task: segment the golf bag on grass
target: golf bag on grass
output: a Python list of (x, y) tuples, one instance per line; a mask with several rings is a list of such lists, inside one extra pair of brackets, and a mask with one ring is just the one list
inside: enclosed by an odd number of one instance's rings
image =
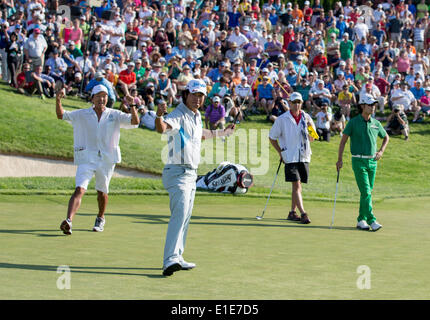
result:
[(218, 192), (236, 194), (245, 194), (253, 184), (253, 176), (249, 172), (246, 167), (238, 164), (233, 164), (229, 162), (222, 162), (217, 168), (203, 176), (198, 176), (196, 183), (197, 189)]

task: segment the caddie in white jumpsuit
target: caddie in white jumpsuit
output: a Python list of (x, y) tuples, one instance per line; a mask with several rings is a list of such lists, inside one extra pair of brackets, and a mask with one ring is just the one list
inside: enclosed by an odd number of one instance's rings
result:
[(96, 186), (99, 211), (92, 231), (101, 232), (104, 230), (105, 220), (104, 215), (108, 199), (109, 184), (114, 171), (115, 165), (121, 161), (121, 155), (119, 146), (120, 134), (120, 128), (137, 128), (139, 123), (139, 118), (135, 107), (131, 107), (131, 114), (127, 114), (117, 110), (106, 108), (108, 97), (108, 89), (103, 85), (98, 85), (93, 88), (91, 99), (93, 104), (90, 108), (71, 111), (65, 111), (62, 106), (61, 99), (64, 95), (64, 90), (57, 92), (56, 99), (56, 108), (57, 118), (68, 121), (73, 125), (74, 139), (74, 163), (78, 166), (75, 179), (76, 183), (75, 191), (69, 201), (67, 214), (67, 218), (61, 223), (60, 228), (64, 234), (68, 235), (72, 234), (72, 220), (80, 206), (82, 198), (86, 191), (89, 183), (95, 174), (96, 180)]
[(203, 106), (204, 100), (207, 94), (205, 82), (199, 79), (194, 79), (188, 83), (182, 97), (184, 102), (179, 104), (171, 113), (163, 117), (167, 110), (166, 105), (159, 105), (157, 110), (156, 127), (157, 132), (168, 134), (168, 159), (163, 171), (163, 184), (169, 194), (171, 216), (168, 226), (164, 250), (163, 267), (163, 275), (170, 276), (176, 271), (193, 269), (196, 265), (185, 261), (183, 256), (189, 224), (192, 212), (196, 188), (197, 170), (200, 160), (201, 140), (220, 136), (228, 136), (234, 132), (234, 124), (229, 125), (225, 130), (211, 130), (203, 129), (201, 116), (199, 108)]

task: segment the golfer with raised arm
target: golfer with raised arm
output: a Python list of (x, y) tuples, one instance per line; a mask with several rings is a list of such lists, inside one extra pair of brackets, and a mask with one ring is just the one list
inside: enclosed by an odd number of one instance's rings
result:
[[(383, 227), (377, 222), (373, 212), (372, 203), (372, 194), (377, 168), (377, 161), (380, 160), (384, 152), (389, 141), (389, 137), (380, 122), (371, 116), (375, 111), (375, 107), (378, 101), (369, 96), (364, 96), (358, 105), (361, 109), (361, 113), (350, 120), (347, 124), (343, 132), (339, 147), (338, 158), (336, 165), (338, 172), (343, 166), (343, 154), (345, 146), (349, 138), (351, 138), (350, 147), (352, 158), (352, 167), (360, 194), (360, 202), (357, 228), (361, 230), (369, 230), (376, 231)], [(377, 152), (377, 136), (383, 139), (380, 149)]]
[(60, 228), (64, 234), (72, 235), (72, 221), (81, 203), (82, 198), (86, 191), (90, 181), (95, 174), (96, 182), (97, 198), (99, 211), (92, 231), (100, 232), (104, 231), (105, 219), (104, 215), (108, 200), (109, 184), (114, 171), (115, 165), (121, 161), (121, 155), (119, 146), (120, 134), (120, 128), (138, 128), (139, 118), (135, 106), (131, 106), (131, 113), (127, 114), (117, 110), (106, 108), (108, 100), (108, 89), (103, 85), (97, 85), (92, 89), (91, 100), (93, 104), (90, 108), (71, 111), (65, 111), (62, 106), (61, 100), (64, 95), (64, 88), (56, 94), (56, 110), (57, 118), (71, 122), (74, 134), (74, 162), (77, 166), (75, 182), (76, 186), (75, 191), (69, 200), (67, 218), (61, 223)]
[(166, 105), (158, 105), (155, 122), (157, 132), (168, 134), (168, 155), (167, 162), (163, 170), (162, 178), (163, 184), (169, 195), (171, 216), (168, 225), (164, 249), (163, 268), (163, 276), (169, 276), (180, 270), (188, 270), (196, 267), (195, 263), (186, 262), (183, 257), (188, 229), (192, 213), (196, 188), (197, 170), (200, 160), (201, 140), (217, 137), (228, 136), (234, 132), (234, 124), (230, 124), (225, 130), (211, 130), (203, 129), (201, 115), (199, 110), (202, 106), (207, 95), (206, 83), (199, 79), (190, 80), (182, 94), (182, 101), (171, 113), (164, 117), (167, 111)]
[[(311, 116), (302, 110), (303, 99), (300, 93), (294, 91), (289, 98), (290, 110), (277, 118), (272, 127), (269, 134), (269, 139), (272, 145), (278, 153), (280, 157), (285, 164), (285, 181), (292, 183), (292, 198), (291, 209), (286, 220), (299, 221), (303, 224), (307, 224), (312, 223), (304, 208), (302, 196), (302, 183), (307, 183), (309, 174), (309, 165), (311, 158), (311, 153), (310, 142), (314, 139), (309, 135), (308, 128), (310, 125), (315, 131), (315, 126)], [(297, 208), (301, 212), (300, 217), (296, 212)]]

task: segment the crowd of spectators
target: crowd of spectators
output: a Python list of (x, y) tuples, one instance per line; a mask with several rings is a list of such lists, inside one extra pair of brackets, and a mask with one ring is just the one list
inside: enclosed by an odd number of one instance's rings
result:
[(293, 92), (301, 93), (305, 102), (304, 107), (317, 121), (317, 127), (323, 140), (328, 140), (333, 132), (341, 132), (359, 102), (369, 95), (378, 101), (378, 113), (383, 116), (386, 108), (391, 110), (386, 128), (397, 118), (398, 126), (389, 132), (405, 132), (409, 114), (413, 122), (420, 122), (430, 110), (430, 30), (429, 7), (424, 0), (351, 1), (335, 2), (334, 7), (325, 11), (319, 0), (291, 2), (276, 0), (216, 0), (212, 1), (174, 0), (91, 0), (87, 1), (47, 0), (0, 0), (0, 33), (1, 77), (22, 94), (35, 95), (43, 99), (54, 97), (57, 88), (65, 88), (67, 95), (77, 95), (85, 99), (93, 86), (102, 83), (109, 91), (108, 107), (117, 107), (126, 112), (131, 104), (136, 104), (150, 127), (156, 105), (162, 102), (174, 107), (179, 103), (187, 82), (194, 78), (201, 78), (208, 84), (209, 92), (204, 111), (208, 128), (223, 127), (227, 121), (243, 121), (255, 114), (264, 114), (271, 122), (288, 109), (288, 97)]

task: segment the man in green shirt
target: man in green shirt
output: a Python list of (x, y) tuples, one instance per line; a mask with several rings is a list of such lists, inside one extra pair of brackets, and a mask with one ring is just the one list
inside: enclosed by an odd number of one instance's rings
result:
[(417, 5), (417, 19), (419, 19), (424, 18), (426, 14), (429, 10), (430, 6), (427, 5), (425, 0), (421, 0), (420, 4)]
[[(357, 228), (361, 230), (368, 230), (377, 231), (383, 226), (377, 222), (372, 210), (372, 192), (374, 184), (377, 167), (377, 161), (381, 159), (389, 140), (388, 135), (379, 121), (370, 116), (375, 112), (375, 107), (378, 102), (370, 96), (366, 96), (360, 102), (361, 113), (349, 121), (344, 130), (342, 139), (339, 146), (338, 161), (336, 165), (338, 171), (342, 168), (343, 164), (342, 160), (344, 148), (349, 137), (351, 137), (350, 149), (352, 156), (352, 166), (357, 184), (360, 192), (360, 204)], [(376, 140), (378, 136), (384, 140), (378, 152)]]
[(340, 47), (341, 59), (345, 61), (348, 59), (352, 59), (353, 57), (354, 47), (354, 43), (350, 40), (349, 39), (349, 34), (345, 32), (342, 37), (343, 39), (340, 43)]

